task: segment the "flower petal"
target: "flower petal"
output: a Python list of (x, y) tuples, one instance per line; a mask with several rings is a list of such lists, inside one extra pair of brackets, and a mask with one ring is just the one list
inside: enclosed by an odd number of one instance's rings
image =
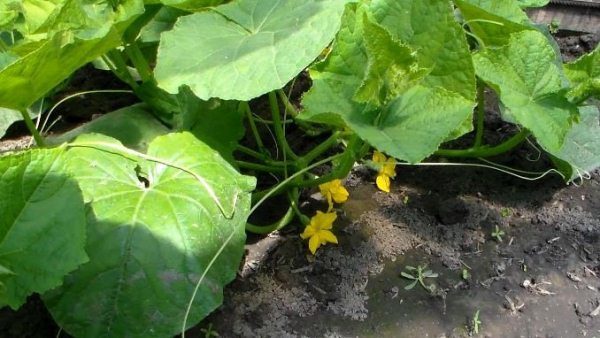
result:
[(304, 232), (299, 236), (303, 239), (306, 239), (313, 236), (317, 233), (317, 229), (310, 225), (308, 225), (304, 230)]
[(382, 168), (380, 172), (381, 173), (390, 177), (393, 178), (396, 176), (395, 170), (396, 166), (396, 163), (394, 159), (392, 158), (390, 158), (384, 163)]
[(347, 201), (349, 194), (349, 193), (346, 189), (346, 188), (340, 185), (340, 186), (335, 189), (332, 193), (333, 200), (337, 203), (343, 203)]
[(384, 174), (379, 174), (376, 179), (376, 184), (379, 189), (385, 192), (390, 192), (390, 177)]
[(318, 217), (319, 226), (319, 230), (328, 230), (332, 228), (332, 223), (336, 220), (337, 216), (338, 215), (334, 212), (330, 212), (326, 213), (322, 213), (317, 215), (319, 218)]
[(322, 244), (323, 242), (323, 244), (327, 242), (331, 243), (338, 244), (338, 242), (337, 238), (331, 231), (327, 230), (323, 230), (319, 232), (319, 237)]
[(311, 237), (309, 241), (309, 249), (313, 255), (314, 255), (321, 244), (321, 241), (318, 235), (315, 235)]
[(387, 157), (382, 153), (378, 151), (374, 151), (372, 159), (374, 163), (382, 164), (386, 161)]

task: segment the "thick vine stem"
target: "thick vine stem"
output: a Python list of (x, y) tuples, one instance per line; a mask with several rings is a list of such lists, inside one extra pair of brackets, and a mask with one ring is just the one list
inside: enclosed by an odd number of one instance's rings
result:
[(334, 167), (330, 173), (317, 178), (293, 183), (294, 186), (299, 187), (313, 187), (330, 181), (334, 179), (341, 179), (347, 176), (356, 161), (363, 157), (369, 149), (369, 145), (363, 142), (358, 136), (354, 135), (350, 141), (345, 151), (341, 155), (342, 159), (338, 165)]
[(255, 123), (253, 118), (251, 109), (248, 103), (249, 102), (244, 101), (242, 102), (241, 103), (241, 108), (245, 111), (247, 119), (253, 135), (257, 146), (260, 152), (265, 153), (266, 153), (266, 149), (263, 142), (257, 127)]
[(278, 143), (283, 149), (286, 155), (295, 160), (299, 158), (293, 151), (287, 142), (281, 119), (278, 101), (275, 92), (270, 92), (268, 95), (272, 116), (275, 135)]
[(290, 101), (286, 94), (285, 93), (282, 89), (277, 90), (277, 92), (280, 99), (283, 103), (288, 113), (294, 118), (298, 115), (298, 111), (297, 110)]
[(133, 42), (125, 47), (125, 51), (134, 66), (137, 70), (143, 82), (154, 82), (153, 72), (142, 52), (136, 42)]
[(476, 116), (477, 120), (475, 140), (474, 143), (474, 147), (481, 147), (483, 140), (484, 129), (485, 113), (485, 87), (483, 82), (478, 79), (477, 82), (477, 111), (476, 109), (477, 114)]
[(37, 129), (36, 128), (32, 120), (27, 111), (28, 110), (22, 109), (20, 112), (28, 129), (32, 135), (38, 147), (44, 147), (45, 143), (41, 135)]
[(284, 216), (277, 221), (269, 225), (264, 226), (260, 226), (249, 223), (246, 223), (245, 227), (246, 231), (256, 234), (264, 235), (278, 230), (284, 227), (290, 223), (293, 219), (295, 214), (292, 206), (290, 205), (287, 210)]
[(489, 157), (498, 155), (507, 152), (522, 143), (530, 134), (529, 130), (523, 129), (506, 141), (494, 147), (485, 146), (475, 147), (467, 149), (440, 149), (435, 152), (435, 155), (445, 157), (462, 157), (466, 158)]
[(114, 49), (107, 52), (103, 59), (107, 64), (113, 73), (121, 80), (129, 85), (133, 90), (137, 89), (138, 85), (134, 78), (131, 75), (127, 67), (127, 65), (123, 57), (119, 51)]
[(334, 146), (338, 143), (338, 140), (342, 134), (338, 131), (336, 131), (328, 138), (320, 144), (315, 147), (307, 153), (300, 157), (299, 161), (303, 161), (308, 164), (321, 155), (326, 151)]
[(284, 167), (278, 167), (267, 165), (250, 162), (237, 160), (239, 161), (234, 162), (238, 165), (239, 168), (254, 170), (266, 172), (277, 173), (283, 173), (284, 171)]

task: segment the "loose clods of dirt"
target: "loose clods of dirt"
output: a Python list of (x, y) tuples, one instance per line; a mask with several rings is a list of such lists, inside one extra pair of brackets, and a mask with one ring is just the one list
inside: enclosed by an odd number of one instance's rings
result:
[[(227, 288), (224, 306), (204, 322), (213, 324), (222, 337), (378, 337), (425, 336), (466, 337), (473, 333), (472, 319), (477, 310), (482, 322), (480, 333), (486, 336), (600, 336), (600, 317), (596, 310), (600, 296), (600, 251), (598, 243), (600, 221), (594, 200), (600, 199), (599, 172), (582, 187), (560, 185), (553, 177), (529, 184), (489, 171), (465, 170), (452, 181), (440, 178), (453, 173), (437, 168), (410, 168), (400, 171), (391, 194), (376, 191), (369, 174), (358, 167), (351, 177), (350, 200), (338, 211), (339, 217), (334, 229), (340, 244), (321, 247), (316, 256), (312, 256), (299, 236), (300, 228), (278, 236), (277, 246), (270, 245), (270, 255), (251, 255), (263, 259), (253, 271)], [(426, 284), (435, 286), (434, 292), (418, 287), (405, 291), (409, 281), (399, 275), (406, 267), (424, 265), (439, 276), (427, 279)], [(504, 233), (499, 238), (491, 235), (497, 228)], [(438, 183), (433, 191), (430, 185), (423, 177)]]

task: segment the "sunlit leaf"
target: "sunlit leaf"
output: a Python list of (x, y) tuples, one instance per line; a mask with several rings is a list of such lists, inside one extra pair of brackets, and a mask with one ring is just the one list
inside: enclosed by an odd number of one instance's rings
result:
[[(63, 287), (45, 296), (45, 301), (55, 319), (68, 332), (76, 336), (166, 337), (178, 333), (195, 286), (202, 274), (206, 272), (206, 277), (193, 304), (188, 323), (192, 326), (222, 303), (222, 287), (234, 278), (242, 255), (245, 238), (244, 227), (250, 205), (250, 192), (254, 186), (254, 179), (239, 174), (215, 151), (196, 139), (190, 133), (177, 133), (158, 137), (149, 146), (147, 154), (154, 160), (144, 160), (136, 156), (113, 139), (98, 135), (84, 135), (79, 137), (68, 152), (70, 170), (81, 186), (86, 200), (91, 204), (87, 249), (91, 261), (67, 277)], [(218, 252), (222, 245), (223, 250), (210, 270), (206, 271), (210, 261)]]

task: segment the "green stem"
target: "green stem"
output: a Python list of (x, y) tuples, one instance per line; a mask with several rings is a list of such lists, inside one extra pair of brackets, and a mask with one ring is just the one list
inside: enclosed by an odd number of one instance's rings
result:
[(289, 100), (289, 99), (285, 93), (282, 89), (277, 90), (277, 92), (280, 99), (283, 103), (286, 109), (293, 118), (294, 118), (298, 115), (298, 111), (297, 110)]
[(133, 42), (125, 47), (125, 50), (135, 68), (136, 68), (143, 82), (154, 82), (153, 72), (137, 43)]
[(20, 112), (28, 129), (32, 135), (38, 147), (44, 147), (45, 143), (41, 135), (37, 129), (36, 128), (33, 122), (26, 109), (22, 109), (24, 110), (20, 110)]
[(346, 153), (340, 153), (314, 163), (296, 172), (275, 186), (265, 190), (253, 193), (252, 197), (252, 201), (258, 200), (253, 209), (262, 203), (266, 199), (271, 196), (279, 194), (285, 191), (288, 185), (291, 184), (294, 179), (312, 169), (328, 162), (333, 161), (343, 156)]
[(276, 222), (266, 226), (258, 226), (250, 223), (246, 223), (245, 227), (246, 231), (256, 234), (267, 234), (280, 229), (284, 227), (288, 224), (293, 220), (294, 212), (292, 207), (290, 206), (284, 216)]
[(293, 105), (283, 90), (279, 89), (281, 90), (277, 90), (277, 94), (290, 114), (293, 118), (295, 122), (307, 135), (312, 136), (317, 136), (329, 130), (329, 128), (317, 128), (313, 127), (310, 123), (303, 121), (297, 119), (300, 112)]
[(267, 172), (278, 173), (283, 173), (285, 168), (281, 167), (277, 167), (249, 162), (243, 161), (236, 161), (236, 165), (237, 164), (239, 168), (255, 170)]
[(321, 155), (326, 151), (337, 144), (341, 133), (339, 132), (334, 132), (331, 136), (320, 144), (315, 147), (307, 153), (300, 158), (301, 161), (304, 161), (304, 163), (309, 163)]
[(333, 170), (329, 173), (320, 177), (294, 183), (294, 186), (299, 187), (313, 187), (323, 183), (325, 183), (335, 179), (341, 179), (347, 176), (356, 161), (364, 156), (369, 149), (369, 145), (363, 142), (356, 134), (350, 141), (347, 147), (343, 153), (339, 154), (343, 157), (339, 164), (333, 168)]
[(274, 132), (278, 143), (282, 148), (286, 155), (290, 157), (291, 159), (296, 160), (299, 158), (293, 151), (287, 142), (285, 138), (285, 134), (281, 120), (279, 107), (277, 99), (275, 92), (271, 92), (268, 94), (272, 117), (274, 124)]
[(240, 151), (240, 152), (255, 158), (263, 161), (263, 162), (268, 160), (268, 157), (263, 154), (256, 151), (252, 149), (241, 145), (237, 145), (236, 150)]
[(253, 118), (251, 109), (247, 101), (242, 101), (244, 102), (241, 102), (242, 107), (245, 111), (247, 116), (247, 119), (256, 142), (257, 146), (260, 151), (266, 152), (266, 148), (265, 148), (261, 137), (259, 133)]
[(299, 195), (298, 188), (294, 188), (290, 191), (288, 191), (288, 196), (290, 203), (290, 205), (294, 211), (296, 215), (300, 220), (303, 225), (305, 225), (309, 223), (310, 222), (310, 218), (301, 212), (298, 205), (299, 205)]
[(474, 147), (480, 147), (482, 144), (484, 131), (485, 109), (485, 87), (482, 81), (478, 79), (477, 84), (477, 119), (476, 132), (474, 144)]
[(107, 63), (115, 75), (134, 89), (137, 89), (138, 85), (134, 78), (131, 75), (129, 71), (126, 63), (124, 59), (119, 51), (114, 49), (106, 53), (108, 61)]
[(445, 157), (464, 157), (468, 158), (489, 157), (498, 155), (507, 152), (522, 143), (531, 133), (525, 129), (524, 129), (499, 145), (492, 147), (487, 146), (475, 147), (467, 149), (461, 149), (457, 150), (451, 149), (440, 149), (434, 153), (435, 155)]

